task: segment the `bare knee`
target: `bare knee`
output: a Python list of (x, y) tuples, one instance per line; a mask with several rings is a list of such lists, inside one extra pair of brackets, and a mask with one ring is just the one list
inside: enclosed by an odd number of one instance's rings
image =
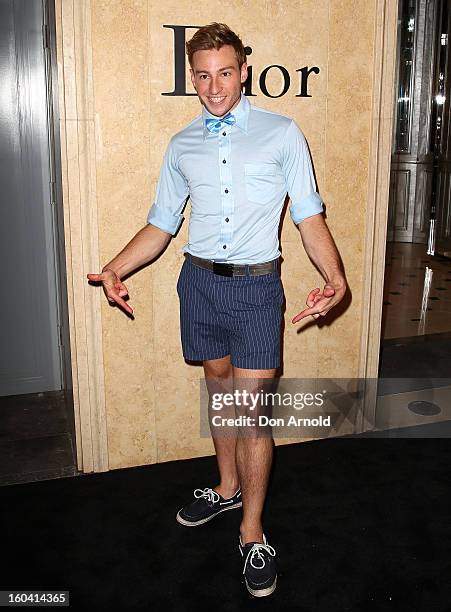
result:
[(219, 359), (209, 360), (204, 361), (203, 363), (205, 378), (210, 379), (224, 380), (232, 378), (233, 368), (230, 359), (230, 355)]

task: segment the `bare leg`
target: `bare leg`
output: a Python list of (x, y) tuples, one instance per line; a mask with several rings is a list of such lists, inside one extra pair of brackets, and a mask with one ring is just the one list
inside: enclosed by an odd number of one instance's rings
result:
[[(220, 484), (213, 488), (226, 499), (232, 497), (239, 487), (239, 480), (236, 465), (236, 434), (229, 430), (229, 435), (216, 435), (212, 432), (220, 476)], [(232, 368), (229, 355), (224, 358), (204, 361), (203, 364), (206, 382), (210, 395), (214, 392), (231, 393), (233, 389)]]
[[(243, 544), (253, 541), (263, 542), (263, 530), (261, 518), (271, 468), (273, 452), (273, 440), (271, 435), (261, 435), (257, 427), (249, 428), (242, 435), (238, 434), (236, 450), (237, 469), (241, 485), (243, 506), (243, 515), (240, 529), (240, 533)], [(245, 388), (248, 392), (257, 393), (262, 388), (261, 379), (269, 379), (269, 383), (274, 377), (277, 370), (250, 370), (233, 367), (233, 375), (235, 388)], [(256, 411), (246, 413), (255, 416)]]

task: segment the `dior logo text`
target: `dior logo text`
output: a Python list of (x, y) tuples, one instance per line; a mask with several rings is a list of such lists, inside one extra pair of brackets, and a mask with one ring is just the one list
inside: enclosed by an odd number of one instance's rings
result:
[[(186, 90), (186, 58), (185, 53), (186, 29), (198, 29), (198, 26), (178, 25), (163, 25), (164, 28), (168, 28), (173, 30), (174, 42), (174, 89), (170, 92), (165, 92), (161, 94), (165, 96), (193, 96), (198, 95), (195, 93), (188, 93)], [(284, 96), (290, 88), (292, 79), (286, 67), (278, 64), (273, 64), (264, 68), (258, 78), (259, 89), (264, 96), (272, 98), (278, 98)], [(312, 73), (316, 75), (320, 73), (320, 68), (316, 66), (311, 67), (305, 66), (296, 70), (298, 74), (298, 92), (295, 96), (301, 98), (312, 97), (308, 92), (308, 81), (309, 77)], [(278, 91), (269, 91), (267, 85), (267, 77), (269, 73), (274, 71), (278, 71), (282, 79), (282, 89)], [(248, 77), (243, 86), (244, 94), (249, 97), (259, 95), (253, 92), (253, 67), (248, 64)], [(246, 56), (250, 56), (254, 50), (248, 46), (245, 49)]]

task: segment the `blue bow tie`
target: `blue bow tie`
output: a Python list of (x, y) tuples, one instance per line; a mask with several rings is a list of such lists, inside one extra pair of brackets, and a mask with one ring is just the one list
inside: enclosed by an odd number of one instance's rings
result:
[(221, 119), (207, 118), (205, 123), (208, 130), (212, 133), (218, 133), (222, 128), (225, 124), (232, 125), (236, 123), (236, 119), (234, 115), (229, 112)]

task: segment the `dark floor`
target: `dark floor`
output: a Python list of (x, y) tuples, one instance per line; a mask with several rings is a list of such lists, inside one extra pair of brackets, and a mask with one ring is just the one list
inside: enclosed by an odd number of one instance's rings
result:
[(427, 254), (427, 244), (388, 242), (385, 260), (384, 295), (381, 326), (382, 338), (395, 338), (447, 332), (451, 331), (451, 272), (450, 259), (437, 254), (433, 256)]
[(439, 333), (382, 340), (379, 370), (380, 377), (445, 378), (451, 378), (451, 332)]
[(3, 526), (2, 543), (3, 566), (0, 589), (69, 589), (72, 609), (108, 610), (113, 606), (121, 610), (233, 610), (252, 609), (338, 612), (377, 610), (443, 612), (451, 610), (451, 524), (449, 519), (451, 451), (450, 440), (408, 440), (328, 439), (296, 445), (278, 446), (264, 523), (269, 542), (277, 551), (280, 576), (275, 594), (262, 600), (251, 599), (241, 581), (241, 561), (237, 547), (240, 511), (225, 513), (200, 528), (184, 528), (174, 520), (177, 509), (191, 499), (194, 488), (216, 485), (215, 457), (204, 458), (1, 488), (0, 518)]
[(381, 351), (380, 356), (378, 394), (397, 393), (451, 385), (451, 332), (389, 339), (381, 341)]
[(78, 472), (75, 467), (75, 455), (73, 444), (71, 406), (63, 391), (51, 392), (3, 397), (0, 398), (0, 485), (28, 482), (74, 475)]

